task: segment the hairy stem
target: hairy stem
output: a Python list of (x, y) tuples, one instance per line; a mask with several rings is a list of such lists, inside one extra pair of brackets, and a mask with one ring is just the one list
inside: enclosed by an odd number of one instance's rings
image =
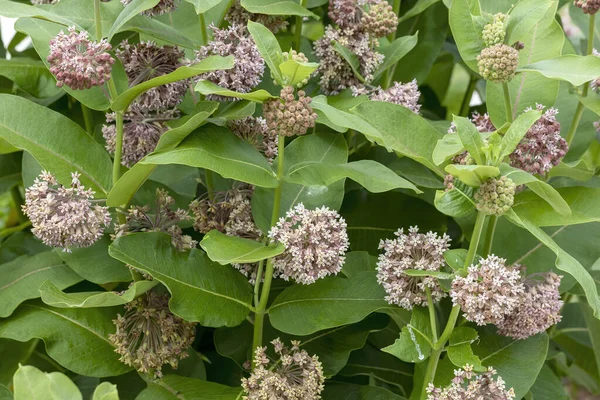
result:
[[(585, 109), (584, 105), (580, 99), (573, 118), (571, 125), (567, 134), (566, 140), (569, 146), (571, 146), (584, 111)], [(586, 55), (592, 55), (594, 46), (595, 26), (595, 14), (591, 14), (589, 17), (588, 39)], [(581, 97), (586, 98), (589, 91), (590, 83), (586, 82), (583, 87), (583, 91)]]
[(425, 289), (427, 297), (427, 301), (428, 305), (430, 322), (432, 331), (433, 339), (433, 343), (437, 342), (438, 338), (437, 333), (437, 317), (435, 307), (434, 305), (429, 287), (426, 287)]
[(85, 128), (87, 133), (92, 137), (94, 133), (93, 130), (92, 117), (93, 119), (91, 110), (82, 103), (80, 103), (81, 108), (84, 121)]
[(497, 225), (498, 217), (494, 215), (490, 217), (487, 228), (485, 241), (483, 254), (485, 258), (490, 254), (492, 250), (495, 231)]
[[(444, 330), (438, 340), (435, 342), (433, 350), (429, 358), (424, 380), (421, 391), (421, 400), (427, 399), (427, 388), (429, 384), (433, 382), (439, 361), (440, 356), (446, 343), (450, 337), (454, 329), (459, 316), (460, 310), (460, 306), (454, 306), (451, 312)], [(486, 217), (482, 212), (478, 212), (466, 259), (465, 258), (464, 268), (468, 268), (473, 263), (483, 230)]]
[(475, 90), (477, 82), (477, 78), (471, 77), (471, 79), (461, 106), (460, 112), (460, 116), (467, 117), (469, 112), (471, 99)]
[[(294, 50), (298, 52), (300, 52), (301, 44), (302, 30), (303, 22), (303, 17), (301, 16), (297, 16), (296, 18), (295, 27), (294, 46)], [(301, 0), (300, 5), (304, 7), (306, 4), (306, 0)]]
[(214, 178), (213, 173), (210, 169), (205, 169), (205, 183), (207, 191), (208, 197), (211, 202), (214, 201)]
[(502, 83), (504, 96), (505, 108), (506, 115), (507, 121), (512, 123), (513, 121), (512, 105), (510, 95), (509, 87), (507, 82), (503, 82), (505, 83)]
[(103, 36), (102, 31), (102, 24), (101, 19), (100, 6), (101, 0), (94, 0), (94, 8), (95, 24), (96, 40), (99, 41), (101, 40)]
[(115, 150), (113, 164), (113, 187), (120, 178), (122, 153), (123, 143), (123, 113), (124, 112), (120, 111), (116, 113), (116, 137)]

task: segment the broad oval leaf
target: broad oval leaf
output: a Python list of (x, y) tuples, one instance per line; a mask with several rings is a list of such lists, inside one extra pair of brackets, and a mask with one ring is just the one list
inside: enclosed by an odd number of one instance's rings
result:
[(234, 268), (219, 265), (209, 260), (205, 253), (195, 249), (188, 252), (180, 252), (173, 248), (169, 235), (159, 233), (139, 233), (118, 238), (109, 248), (110, 255), (149, 274), (168, 288), (172, 295), (169, 305), (173, 313), (188, 321), (196, 321), (207, 327), (234, 326), (242, 322), (250, 312), (252, 298), (252, 289), (246, 278)]
[(41, 285), (39, 289), (42, 301), (49, 306), (60, 308), (83, 308), (112, 307), (121, 305), (125, 305), (157, 285), (158, 281), (136, 281), (128, 289), (121, 293), (113, 292), (87, 292), (65, 293), (50, 281), (46, 281)]
[[(44, 341), (48, 355), (62, 366), (78, 374), (93, 377), (103, 377), (119, 375), (128, 372), (131, 368), (120, 362), (119, 357), (107, 335), (115, 332), (115, 328), (112, 321), (120, 310), (114, 308), (74, 309), (63, 309), (53, 308), (39, 302), (34, 302), (21, 305), (13, 315), (0, 323), (0, 337), (7, 338), (24, 342), (38, 337)], [(95, 361), (90, 363), (90, 358)]]
[(532, 110), (521, 115), (512, 123), (503, 137), (500, 145), (499, 154), (496, 161), (500, 162), (514, 151), (533, 124), (541, 117), (541, 112), (536, 110)]
[(263, 243), (255, 240), (226, 235), (217, 230), (212, 230), (206, 234), (200, 244), (203, 250), (205, 250), (210, 259), (222, 265), (237, 263), (241, 264), (246, 263), (252, 263), (274, 257), (284, 252), (285, 247), (281, 244), (267, 246)]
[[(283, 57), (281, 48), (274, 34), (264, 26), (249, 20), (248, 23), (248, 30), (255, 42), (258, 49), (269, 69), (274, 76), (276, 81), (281, 84), (283, 81), (279, 67), (283, 61)], [(262, 3), (265, 0), (258, 0)]]
[(293, 59), (289, 59), (278, 66), (281, 73), (283, 81), (284, 86), (295, 86), (311, 76), (318, 67), (319, 63), (309, 62), (300, 62)]
[[(462, 117), (454, 116), (453, 120), (455, 124), (457, 132), (461, 142), (464, 147), (474, 159), (478, 165), (486, 165), (485, 155), (482, 149), (485, 146), (481, 135), (475, 126), (469, 119)], [(439, 148), (436, 144), (436, 150)]]
[(463, 60), (473, 71), (478, 72), (477, 58), (484, 46), (481, 34), (481, 28), (475, 21), (475, 17), (481, 15), (479, 0), (453, 0), (450, 8), (449, 19), (451, 30), (461, 56)]
[(413, 35), (401, 37), (396, 39), (388, 45), (382, 45), (379, 51), (385, 56), (383, 62), (373, 75), (375, 80), (387, 70), (395, 65), (401, 59), (405, 56), (417, 45), (418, 39), (418, 32)]
[(427, 308), (421, 307), (415, 307), (412, 311), (412, 316), (410, 322), (402, 328), (400, 336), (393, 344), (382, 349), (381, 350), (394, 356), (403, 361), (413, 363), (418, 363), (427, 359), (431, 353), (432, 347), (432, 332)]
[(291, 0), (241, 0), (241, 6), (251, 13), (271, 15), (295, 15), (305, 17), (312, 17), (316, 19), (319, 19), (317, 15), (308, 10), (296, 2)]
[(569, 54), (555, 58), (538, 62), (520, 67), (516, 72), (533, 72), (541, 74), (548, 78), (562, 80), (566, 81), (576, 86), (579, 86), (600, 76), (600, 58), (593, 55), (584, 56)]
[(59, 372), (45, 373), (33, 366), (20, 366), (15, 374), (13, 383), (14, 389), (14, 399), (17, 400), (83, 400), (82, 395), (77, 386), (65, 375)]
[(261, 103), (265, 101), (276, 97), (271, 95), (270, 93), (263, 89), (247, 93), (243, 93), (237, 92), (223, 88), (212, 82), (207, 80), (201, 80), (195, 85), (195, 90), (201, 93), (201, 94), (208, 95), (212, 94), (216, 95), (248, 100), (255, 102)]
[(118, 390), (117, 389), (117, 385), (113, 384), (109, 382), (103, 382), (96, 387), (92, 396), (92, 400), (119, 400)]
[(240, 398), (242, 390), (238, 387), (235, 388), (203, 380), (184, 377), (176, 375), (167, 375), (161, 379), (154, 381), (136, 397), (136, 400), (179, 400), (183, 399), (206, 400), (235, 400)]
[(474, 189), (461, 182), (455, 181), (452, 189), (445, 191), (437, 190), (435, 196), (434, 203), (437, 209), (441, 212), (452, 217), (459, 218), (469, 216), (475, 209), (475, 204), (473, 200), (473, 195)]
[(206, 12), (226, 0), (184, 0), (194, 5), (197, 14), (202, 14)]
[(13, 57), (9, 60), (0, 60), (0, 75), (4, 76), (10, 79), (21, 89), (35, 97), (40, 98), (47, 98), (59, 95), (64, 91), (56, 86), (56, 80), (42, 61), (21, 57)]
[(497, 177), (500, 175), (500, 171), (498, 167), (479, 165), (471, 165), (449, 164), (445, 169), (447, 172), (464, 183), (472, 187), (478, 187), (487, 180), (491, 178)]

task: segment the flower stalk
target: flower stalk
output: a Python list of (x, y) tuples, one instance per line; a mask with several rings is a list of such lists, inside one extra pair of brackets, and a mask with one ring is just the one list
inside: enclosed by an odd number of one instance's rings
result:
[[(296, 18), (295, 27), (294, 48), (295, 51), (300, 52), (301, 44), (302, 31), (303, 21), (303, 17), (301, 16), (297, 16)], [(300, 4), (303, 8), (306, 4), (306, 0), (300, 0)]]

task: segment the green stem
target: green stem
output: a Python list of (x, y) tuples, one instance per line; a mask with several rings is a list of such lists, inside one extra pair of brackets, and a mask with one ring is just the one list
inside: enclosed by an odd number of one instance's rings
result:
[[(393, 66), (392, 66), (384, 71), (381, 82), (384, 89), (388, 89), (391, 84), (397, 63)], [(394, 0), (392, 5), (394, 13), (398, 16), (401, 6), (401, 0)], [(396, 38), (396, 32), (391, 32), (387, 37), (390, 43)]]
[(208, 37), (205, 19), (205, 17), (203, 13), (198, 15), (200, 24), (203, 42), (203, 43), (205, 46), (208, 42)]
[(27, 219), (23, 213), (21, 206), (24, 204), (18, 185), (16, 185), (11, 188), (11, 195), (15, 208), (17, 214), (18, 220), (20, 224), (27, 222)]
[(102, 25), (100, 9), (100, 0), (94, 0), (94, 6), (95, 24), (96, 40), (99, 41), (102, 39)]
[(213, 173), (210, 169), (205, 169), (205, 181), (208, 197), (211, 202), (214, 201), (214, 178)]
[[(427, 399), (427, 386), (433, 382), (439, 361), (440, 356), (446, 343), (450, 337), (454, 329), (460, 313), (460, 306), (454, 306), (450, 314), (445, 328), (438, 340), (434, 344), (432, 352), (429, 358), (424, 380), (421, 390), (421, 400)], [(486, 218), (485, 214), (478, 212), (466, 259), (465, 258), (464, 268), (468, 268), (474, 261), (479, 244)]]
[(285, 137), (283, 136), (279, 136), (278, 141), (278, 171), (277, 176), (279, 180), (279, 184), (275, 192), (274, 204), (273, 209), (271, 221), (271, 226), (275, 225), (279, 218), (280, 210), (280, 206), (282, 194), (283, 186), (282, 178), (283, 178), (284, 159)]
[(0, 239), (7, 237), (13, 234), (21, 231), (31, 226), (32, 225), (31, 221), (27, 221), (17, 226), (0, 230)]
[(258, 266), (256, 279), (254, 289), (254, 302), (255, 306), (259, 304), (260, 302), (260, 285), (262, 281), (263, 277), (264, 269), (264, 260), (260, 260)]
[(430, 321), (432, 331), (433, 339), (433, 343), (437, 342), (438, 338), (437, 333), (437, 317), (435, 307), (434, 305), (429, 287), (426, 287), (425, 289), (427, 297), (427, 301), (428, 305)]
[(80, 103), (86, 131), (90, 136), (93, 136), (94, 132), (93, 133), (92, 114), (91, 110), (82, 103)]
[(508, 122), (512, 123), (513, 121), (512, 105), (510, 95), (509, 87), (507, 82), (503, 82), (505, 83), (502, 83), (504, 96), (505, 107), (506, 117)]
[(570, 146), (572, 143), (576, 132), (584, 111), (585, 109), (583, 103), (579, 102), (576, 109), (570, 128), (566, 137), (567, 144)]
[(460, 115), (464, 117), (467, 117), (469, 112), (471, 99), (475, 90), (477, 82), (477, 78), (471, 77), (471, 79), (461, 106)]
[(121, 167), (121, 163), (123, 143), (123, 112), (119, 110), (116, 114), (116, 137), (115, 150), (113, 164), (113, 186), (116, 184), (120, 177)]
[(491, 253), (492, 249), (496, 226), (498, 221), (498, 216), (492, 215), (489, 220), (486, 235), (483, 254), (486, 257)]
[[(294, 49), (298, 52), (300, 52), (301, 44), (302, 31), (303, 21), (303, 17), (301, 16), (297, 16), (296, 19), (295, 28)], [(304, 7), (306, 3), (306, 0), (301, 0), (300, 5)]]

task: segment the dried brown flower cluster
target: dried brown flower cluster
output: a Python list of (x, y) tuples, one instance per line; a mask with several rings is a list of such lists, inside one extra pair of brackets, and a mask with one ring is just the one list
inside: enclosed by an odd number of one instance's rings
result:
[(298, 101), (294, 95), (294, 87), (288, 86), (282, 89), (280, 93), (280, 99), (272, 99), (263, 103), (263, 114), (266, 120), (270, 136), (275, 137), (279, 135), (288, 136), (303, 135), (307, 133), (308, 129), (314, 127), (317, 116), (313, 111), (311, 106), (312, 98), (307, 96), (304, 91), (298, 90)]
[(430, 383), (427, 390), (428, 394), (428, 400), (512, 400), (516, 397), (513, 388), (507, 390), (504, 380), (500, 377), (493, 379), (497, 372), (490, 366), (487, 372), (480, 374), (474, 374), (472, 366), (467, 364), (463, 369), (459, 369), (454, 371), (455, 376), (450, 386), (443, 388), (437, 388)]

